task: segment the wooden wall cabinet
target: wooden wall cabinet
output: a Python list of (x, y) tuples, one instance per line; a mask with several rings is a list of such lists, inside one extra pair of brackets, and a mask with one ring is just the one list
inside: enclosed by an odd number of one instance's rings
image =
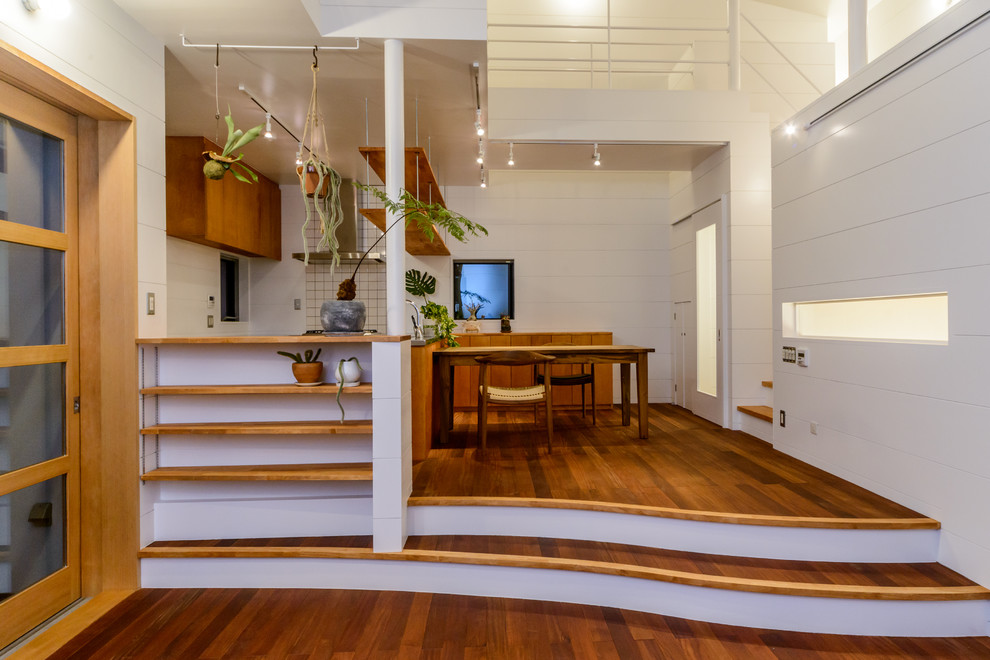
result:
[(280, 189), (276, 183), (260, 174), (258, 182), (249, 185), (239, 181), (229, 173), (220, 181), (207, 179), (202, 172), (204, 162), (201, 153), (210, 149), (219, 153), (222, 149), (204, 137), (166, 137), (166, 235), (247, 256), (281, 260), (281, 208)]

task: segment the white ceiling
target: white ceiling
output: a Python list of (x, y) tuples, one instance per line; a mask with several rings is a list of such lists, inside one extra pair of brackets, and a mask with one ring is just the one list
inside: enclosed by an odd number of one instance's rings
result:
[[(299, 0), (115, 0), (136, 21), (166, 44), (166, 134), (171, 135), (201, 135), (224, 142), (227, 127), (216, 120), (215, 73), (219, 74), (220, 115), (225, 115), (229, 104), (237, 127), (245, 129), (264, 122), (264, 113), (237, 87), (244, 84), (290, 131), (301, 137), (312, 84), (312, 50), (268, 50), (220, 49), (220, 69), (215, 68), (216, 49), (183, 47), (180, 34), (193, 44), (222, 44), (351, 46), (354, 40), (322, 38)], [(474, 132), (475, 90), (472, 63), (481, 63), (481, 108), (487, 108), (485, 76), (486, 43), (478, 41), (409, 41), (405, 42), (406, 143), (427, 147), (442, 185), (476, 185), (479, 180), (477, 136)], [(383, 46), (380, 41), (362, 40), (359, 50), (320, 50), (318, 84), (321, 109), (327, 122), (332, 164), (344, 177), (365, 179), (365, 167), (356, 148), (365, 144), (384, 144), (384, 115)], [(601, 145), (603, 165), (610, 170), (656, 170), (689, 169), (718, 149), (721, 145)], [(296, 181), (294, 161), (297, 143), (276, 125), (276, 140), (259, 139), (244, 149), (246, 161), (284, 185)], [(531, 144), (514, 146), (518, 169), (590, 169), (590, 146)], [(504, 169), (509, 145), (491, 144), (488, 148), (488, 169)]]

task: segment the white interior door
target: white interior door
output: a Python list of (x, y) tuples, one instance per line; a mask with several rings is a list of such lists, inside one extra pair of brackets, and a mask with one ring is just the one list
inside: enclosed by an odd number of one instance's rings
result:
[(695, 236), (695, 275), (694, 320), (695, 354), (694, 369), (696, 377), (691, 409), (694, 413), (719, 425), (723, 425), (725, 393), (725, 380), (723, 376), (722, 323), (722, 202), (716, 202), (695, 214), (692, 219)]
[(689, 381), (689, 376), (695, 370), (688, 365), (695, 359), (693, 348), (693, 303), (689, 300), (674, 303), (673, 331), (674, 341), (673, 351), (674, 355), (674, 373), (673, 400), (674, 404), (691, 410), (692, 398), (691, 393), (694, 388), (693, 378)]

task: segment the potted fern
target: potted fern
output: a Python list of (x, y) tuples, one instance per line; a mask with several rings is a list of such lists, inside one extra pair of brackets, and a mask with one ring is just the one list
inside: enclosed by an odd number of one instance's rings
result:
[(438, 341), (445, 341), (448, 346), (453, 347), (459, 346), (453, 331), (457, 323), (450, 317), (447, 307), (429, 300), (428, 296), (434, 294), (436, 289), (436, 277), (413, 268), (405, 272), (406, 291), (414, 296), (422, 298), (424, 302), (420, 309), (423, 317), (434, 322), (433, 325), (423, 325), (427, 332), (427, 343), (432, 343)]
[[(232, 154), (251, 142), (259, 136), (264, 128), (264, 124), (251, 128), (246, 132), (235, 128), (231, 113), (228, 106), (228, 115), (224, 118), (228, 128), (228, 137), (222, 152), (218, 154), (212, 150), (203, 152), (203, 156), (206, 161), (203, 167), (204, 174), (208, 179), (219, 180), (229, 171), (240, 181), (247, 183), (258, 182), (258, 175), (241, 162), (244, 153), (242, 153), (233, 158)], [(243, 173), (233, 168), (237, 166)]]

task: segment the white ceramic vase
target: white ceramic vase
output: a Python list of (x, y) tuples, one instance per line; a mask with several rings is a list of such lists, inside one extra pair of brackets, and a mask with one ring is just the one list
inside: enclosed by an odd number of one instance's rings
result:
[(343, 359), (338, 362), (335, 372), (337, 382), (342, 384), (341, 387), (352, 387), (360, 384), (363, 371), (355, 357), (350, 359)]

